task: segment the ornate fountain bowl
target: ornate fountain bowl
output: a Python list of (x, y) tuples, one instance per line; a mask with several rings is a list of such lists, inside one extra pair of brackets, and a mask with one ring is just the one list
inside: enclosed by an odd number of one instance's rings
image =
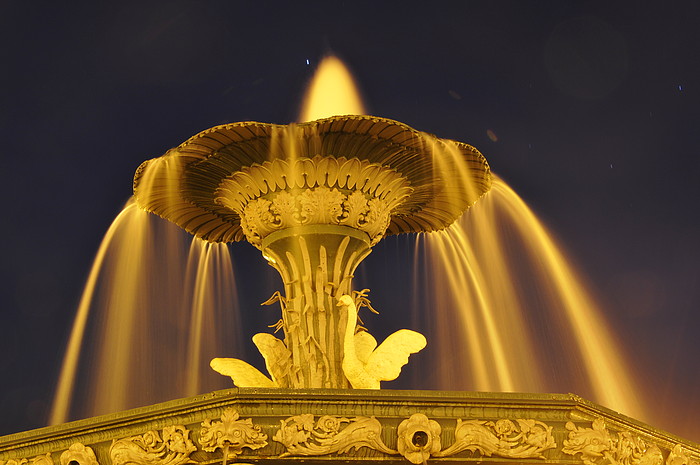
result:
[(239, 359), (214, 359), (211, 367), (230, 376), (239, 387), (267, 386), (303, 388), (379, 388), (380, 381), (395, 379), (410, 355), (426, 345), (424, 336), (409, 330), (399, 330), (378, 347), (373, 337), (356, 326), (358, 308), (369, 305), (365, 292), (352, 291), (352, 279), (357, 266), (386, 234), (435, 231), (447, 228), (490, 188), (490, 172), (487, 162), (477, 150), (466, 144), (440, 139), (391, 120), (368, 116), (338, 116), (330, 118), (287, 126), (248, 122), (223, 125), (201, 132), (159, 158), (147, 161), (138, 168), (134, 181), (135, 198), (141, 207), (168, 219), (198, 237), (211, 242), (227, 242), (245, 239), (263, 252), (263, 256), (282, 276), (286, 293), (277, 295), (283, 314), (276, 328), (285, 330), (283, 341), (263, 332), (252, 338), (265, 359), (271, 379)]
[[(289, 225), (319, 224), (324, 218), (308, 219), (302, 216), (314, 201), (340, 202), (345, 215), (326, 218), (332, 224), (357, 225), (371, 236), (371, 242), (376, 243), (385, 232), (379, 233), (387, 214), (386, 234), (435, 231), (446, 228), (490, 188), (490, 170), (483, 155), (467, 144), (437, 138), (396, 121), (377, 117), (353, 115), (333, 117), (300, 124), (280, 125), (251, 122), (234, 123), (213, 127), (194, 136), (161, 157), (146, 161), (138, 168), (134, 180), (134, 196), (141, 207), (175, 223), (196, 236), (211, 242), (231, 242), (246, 239), (258, 247), (264, 234)], [(291, 211), (280, 206), (292, 201), (287, 194), (295, 196), (295, 219), (281, 216)], [(263, 226), (260, 221), (268, 212), (273, 215), (268, 226)], [(362, 201), (355, 192), (362, 193), (368, 205), (358, 206)]]

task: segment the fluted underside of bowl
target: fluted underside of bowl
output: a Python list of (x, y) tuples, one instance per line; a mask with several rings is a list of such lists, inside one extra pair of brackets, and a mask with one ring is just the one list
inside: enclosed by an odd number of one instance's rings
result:
[[(373, 196), (379, 198), (386, 189), (369, 186), (382, 183), (376, 180), (356, 181), (360, 176), (338, 171), (338, 166), (360, 166), (365, 179), (374, 172), (395, 181), (400, 178), (404, 190), (400, 202), (392, 202), (387, 234), (436, 231), (446, 228), (490, 188), (491, 178), (488, 164), (481, 153), (467, 144), (441, 139), (392, 120), (377, 117), (352, 115), (334, 117), (299, 124), (279, 125), (254, 122), (243, 122), (217, 126), (201, 132), (160, 157), (146, 161), (138, 168), (134, 180), (134, 194), (141, 207), (169, 220), (202, 239), (214, 242), (230, 242), (245, 239), (240, 212), (232, 209), (231, 204), (221, 200), (219, 193), (235, 179), (241, 189), (242, 198), (252, 201), (285, 191), (302, 192), (306, 190), (325, 189), (336, 190), (345, 194), (361, 190), (370, 202)], [(263, 173), (271, 165), (294, 166), (293, 172), (257, 176), (241, 182), (241, 171)], [(339, 159), (339, 163), (328, 163), (328, 159)], [(324, 169), (336, 170), (324, 173)]]

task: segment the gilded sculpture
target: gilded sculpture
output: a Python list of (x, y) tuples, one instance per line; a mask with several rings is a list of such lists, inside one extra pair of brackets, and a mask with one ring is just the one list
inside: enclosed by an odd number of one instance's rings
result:
[[(385, 235), (409, 232), (428, 232), (447, 228), (490, 188), (491, 176), (485, 158), (472, 146), (422, 133), (396, 121), (368, 116), (339, 116), (287, 126), (248, 122), (218, 126), (202, 132), (159, 158), (147, 161), (138, 169), (134, 181), (134, 195), (140, 207), (164, 217), (204, 240), (222, 242), (246, 240), (262, 251), (263, 257), (281, 274), (285, 292), (277, 297), (283, 315), (275, 329), (282, 331), (282, 339), (267, 333), (256, 334), (252, 340), (263, 356), (269, 376), (239, 358), (216, 358), (210, 363), (214, 370), (231, 377), (236, 387), (351, 388), (380, 389), (380, 381), (395, 379), (409, 356), (426, 346), (425, 338), (412, 330), (399, 330), (378, 347), (374, 338), (356, 324), (358, 309), (368, 302), (365, 293), (358, 293), (351, 288), (355, 269)], [(452, 176), (458, 171), (466, 176)]]

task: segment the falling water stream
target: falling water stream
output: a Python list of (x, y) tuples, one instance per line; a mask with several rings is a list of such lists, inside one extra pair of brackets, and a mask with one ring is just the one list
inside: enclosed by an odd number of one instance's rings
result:
[[(601, 313), (548, 233), (518, 195), (496, 176), (491, 191), (448, 230), (417, 236), (414, 256), (424, 269), (418, 274), (429, 277), (422, 283), (431, 311), (428, 350), (440, 376), (435, 388), (495, 391), (555, 392), (565, 390), (588, 395), (594, 401), (633, 416), (644, 419), (628, 369)], [(236, 284), (228, 246), (189, 238), (177, 228), (140, 210), (130, 200), (110, 228), (98, 251), (80, 303), (64, 360), (51, 418), (52, 425), (77, 417), (95, 415), (201, 393), (216, 387), (219, 375), (210, 371), (208, 361), (215, 356), (236, 355), (247, 336), (240, 333)], [(339, 60), (332, 58), (323, 61), (307, 97), (301, 120), (309, 120), (337, 114), (364, 113), (351, 77)], [(441, 173), (442, 177), (460, 182), (459, 173)], [(338, 103), (334, 97), (341, 95), (347, 103)], [(378, 287), (373, 293), (389, 292)]]

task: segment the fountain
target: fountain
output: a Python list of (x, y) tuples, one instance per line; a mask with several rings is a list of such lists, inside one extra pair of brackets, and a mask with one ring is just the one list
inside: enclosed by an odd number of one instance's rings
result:
[[(427, 340), (415, 331), (400, 329), (379, 345), (358, 321), (359, 308), (373, 310), (366, 291), (352, 289), (355, 268), (386, 235), (441, 231), (448, 227), (492, 188), (501, 196), (504, 184), (492, 175), (484, 157), (474, 147), (417, 131), (401, 123), (377, 117), (346, 114), (286, 126), (251, 122), (220, 125), (199, 133), (166, 154), (141, 164), (134, 179), (135, 204), (172, 222), (208, 243), (248, 240), (281, 275), (285, 294), (277, 292), (265, 303), (279, 303), (282, 314), (274, 328), (283, 338), (263, 331), (252, 338), (264, 358), (269, 377), (241, 359), (215, 358), (210, 366), (231, 378), (237, 387), (0, 438), (0, 465), (132, 465), (183, 465), (187, 463), (399, 463), (476, 462), (605, 465), (675, 465), (700, 463), (700, 447), (574, 395), (427, 391), (380, 391), (380, 382), (395, 379), (410, 355), (424, 348)], [(441, 272), (447, 280), (468, 272), (451, 265)], [(447, 256), (459, 246), (437, 242)], [(492, 367), (507, 374), (507, 368)]]
[[(316, 388), (379, 387), (379, 380), (393, 380), (399, 373), (394, 364), (426, 345), (423, 336), (408, 330), (395, 333), (371, 356), (377, 342), (365, 331), (355, 332), (356, 307), (370, 306), (364, 292), (352, 291), (353, 271), (385, 234), (431, 231), (447, 228), (490, 187), (490, 171), (483, 156), (469, 145), (439, 139), (388, 119), (364, 116), (341, 116), (288, 126), (242, 123), (219, 126), (198, 134), (160, 158), (147, 161), (137, 171), (134, 184), (135, 199), (141, 207), (171, 221), (206, 241), (232, 241), (244, 239), (262, 251), (263, 256), (282, 276), (286, 295), (275, 294), (283, 312), (277, 328), (284, 331), (284, 341), (262, 332), (253, 337), (272, 376), (272, 381), (249, 365), (234, 359), (214, 359), (212, 367), (232, 377), (239, 387), (265, 386)], [(375, 382), (348, 377), (351, 363), (347, 354), (356, 347), (372, 359), (371, 367), (383, 366), (381, 374), (371, 375), (361, 368), (362, 376), (378, 376)], [(352, 302), (339, 312), (340, 296), (353, 295)], [(465, 173), (451, 176), (443, 173)]]

